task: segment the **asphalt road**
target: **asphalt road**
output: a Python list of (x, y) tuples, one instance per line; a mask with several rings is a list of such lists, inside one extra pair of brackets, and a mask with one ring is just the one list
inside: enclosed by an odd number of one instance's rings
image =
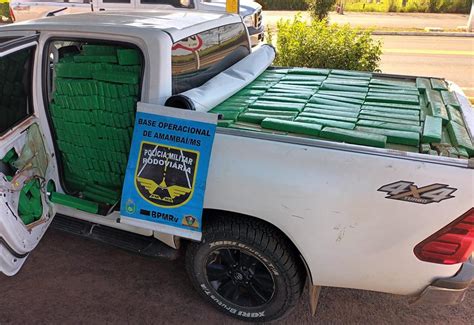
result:
[[(462, 87), (467, 96), (474, 97), (474, 37), (403, 36), (376, 35), (375, 38), (383, 41), (383, 54), (380, 67), (382, 72), (400, 74), (434, 76), (443, 77), (456, 83)], [(330, 23), (349, 24), (354, 27), (369, 28), (374, 28), (379, 31), (390, 30), (410, 31), (417, 30), (422, 30), (426, 27), (439, 27), (445, 30), (456, 30), (456, 28), (467, 24), (468, 15), (456, 14), (393, 13), (361, 13), (351, 12), (341, 15), (332, 12), (329, 16)], [(270, 29), (274, 30), (279, 19), (292, 19), (297, 11), (264, 11), (265, 22)], [(304, 19), (310, 19), (307, 12), (302, 13)]]
[[(458, 27), (467, 25), (469, 15), (465, 14), (447, 14), (425, 13), (392, 13), (346, 12), (343, 16), (333, 12), (329, 12), (329, 20), (331, 23), (344, 24), (349, 24), (354, 27), (370, 28), (374, 28), (378, 30), (423, 30), (427, 27), (436, 27), (441, 28), (446, 31), (456, 31)], [(291, 19), (298, 11), (273, 11), (265, 10), (264, 15), (265, 23), (270, 26), (275, 26), (279, 19)], [(309, 16), (308, 12), (302, 12), (302, 17), (308, 20)]]
[[(224, 316), (202, 301), (187, 279), (182, 259), (172, 262), (147, 258), (96, 242), (50, 229), (18, 275), (10, 278), (0, 275), (0, 324), (138, 324), (234, 324), (233, 320)], [(463, 304), (449, 307), (409, 306), (406, 298), (387, 294), (336, 288), (323, 288), (316, 318), (309, 317), (306, 292), (295, 311), (280, 324), (446, 324), (469, 324), (474, 310), (474, 286)]]
[(467, 96), (474, 97), (474, 38), (458, 37), (403, 36), (374, 36), (375, 38), (383, 41), (383, 53), (380, 67), (382, 72), (389, 73), (415, 75), (434, 76), (443, 77), (456, 83), (462, 87)]

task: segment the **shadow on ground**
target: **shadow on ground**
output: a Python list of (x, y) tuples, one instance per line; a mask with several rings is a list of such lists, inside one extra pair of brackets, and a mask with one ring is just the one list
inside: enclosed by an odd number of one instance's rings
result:
[[(182, 259), (174, 262), (162, 261), (139, 256), (119, 249), (50, 229), (39, 246), (30, 257), (18, 275), (11, 278), (0, 276), (0, 324), (16, 323), (73, 324), (79, 323), (96, 324), (101, 323), (162, 324), (232, 324), (233, 320), (222, 315), (206, 304), (194, 290), (187, 278)], [(470, 291), (463, 305), (451, 307), (409, 307), (405, 298), (384, 294), (346, 289), (323, 288), (317, 318), (311, 318), (308, 313), (307, 295), (303, 297), (298, 307), (282, 324), (346, 324), (350, 323), (381, 324), (409, 323), (426, 324), (448, 323), (453, 324), (469, 324), (474, 308), (474, 287)]]

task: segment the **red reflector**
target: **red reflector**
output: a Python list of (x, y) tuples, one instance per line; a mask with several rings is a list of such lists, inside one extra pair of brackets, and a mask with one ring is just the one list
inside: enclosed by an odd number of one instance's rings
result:
[(441, 264), (452, 264), (461, 263), (467, 260), (471, 255), (474, 249), (474, 208), (472, 208), (459, 218), (415, 246), (414, 252), (418, 259), (423, 261)]
[(13, 11), (11, 7), (9, 9), (10, 17), (13, 23), (14, 22), (16, 21), (16, 18)]

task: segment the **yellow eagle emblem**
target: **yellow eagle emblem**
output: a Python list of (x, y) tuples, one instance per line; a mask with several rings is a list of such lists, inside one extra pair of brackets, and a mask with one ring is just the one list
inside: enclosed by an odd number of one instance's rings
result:
[[(168, 196), (172, 199), (190, 193), (192, 189), (176, 185), (168, 186), (163, 178), (162, 183), (158, 184), (154, 181), (149, 179), (138, 177), (137, 179), (141, 186), (142, 186), (152, 195), (157, 195), (156, 192), (160, 192), (164, 191), (168, 193)], [(159, 197), (163, 196), (158, 194)]]

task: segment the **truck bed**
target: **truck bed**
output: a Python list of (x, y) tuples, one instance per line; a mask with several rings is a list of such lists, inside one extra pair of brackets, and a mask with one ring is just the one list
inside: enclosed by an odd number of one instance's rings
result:
[(338, 70), (295, 68), (269, 68), (254, 81), (236, 94), (214, 108), (209, 112), (220, 114), (219, 126), (229, 128), (245, 129), (254, 131), (287, 134), (292, 136), (316, 138), (374, 147), (465, 159), (474, 156), (474, 147), (464, 119), (461, 106), (455, 94), (449, 90), (448, 84), (444, 80), (433, 78), (397, 77), (380, 74)]

